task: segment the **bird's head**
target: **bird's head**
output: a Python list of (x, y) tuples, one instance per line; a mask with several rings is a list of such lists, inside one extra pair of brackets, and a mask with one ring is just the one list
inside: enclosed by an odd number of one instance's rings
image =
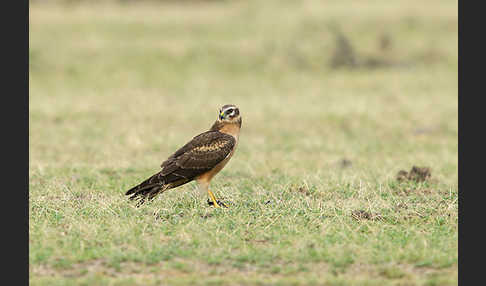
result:
[(231, 104), (227, 104), (227, 105), (222, 106), (220, 110), (219, 109), (218, 121), (219, 121), (223, 123), (237, 123), (241, 124), (241, 118), (239, 110), (237, 106)]

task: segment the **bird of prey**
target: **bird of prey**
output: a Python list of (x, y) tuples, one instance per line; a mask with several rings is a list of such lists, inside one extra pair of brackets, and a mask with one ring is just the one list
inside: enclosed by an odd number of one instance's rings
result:
[(209, 130), (198, 135), (174, 153), (165, 161), (161, 165), (162, 170), (127, 191), (125, 195), (131, 195), (130, 200), (139, 199), (137, 206), (143, 204), (146, 200), (151, 201), (155, 196), (168, 190), (196, 180), (200, 188), (208, 193), (209, 197), (208, 202), (216, 207), (228, 207), (223, 203), (218, 201), (209, 188), (210, 180), (225, 166), (232, 156), (238, 143), (239, 135), (242, 122), (239, 109), (234, 105), (228, 104), (221, 107), (219, 114), (217, 119)]

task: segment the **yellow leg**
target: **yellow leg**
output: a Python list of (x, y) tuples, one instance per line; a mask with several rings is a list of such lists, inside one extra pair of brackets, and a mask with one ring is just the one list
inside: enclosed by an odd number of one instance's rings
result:
[(216, 198), (212, 192), (208, 189), (208, 193), (215, 207), (220, 207), (222, 206), (227, 208), (228, 206), (225, 204), (221, 202), (218, 203), (217, 199)]

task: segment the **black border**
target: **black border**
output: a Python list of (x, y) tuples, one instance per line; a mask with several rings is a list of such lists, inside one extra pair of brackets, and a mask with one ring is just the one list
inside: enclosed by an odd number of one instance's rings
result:
[(1, 66), (2, 74), (2, 110), (1, 114), (2, 134), (3, 165), (1, 210), (2, 224), (1, 230), (3, 253), (2, 281), (6, 284), (19, 285), (28, 285), (29, 280), (29, 238), (28, 234), (29, 226), (29, 208), (28, 204), (29, 168), (29, 60), (29, 0), (22, 1), (8, 1), (2, 2), (2, 12), (1, 22), (2, 38), (1, 45), (3, 62)]

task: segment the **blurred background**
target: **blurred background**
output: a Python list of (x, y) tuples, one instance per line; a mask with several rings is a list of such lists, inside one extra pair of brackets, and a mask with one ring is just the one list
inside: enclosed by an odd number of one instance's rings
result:
[[(321, 285), (457, 285), (458, 101), (458, 33), (457, 0), (380, 0), (358, 1), (343, 0), (147, 1), (56, 1), (30, 0), (29, 33), (29, 276), (34, 285), (158, 285), (164, 281), (172, 285), (269, 285)], [(213, 191), (232, 207), (221, 211), (207, 206), (205, 197), (198, 197), (193, 182), (158, 197), (154, 203), (137, 209), (123, 196), (126, 190), (159, 170), (160, 163), (191, 138), (211, 127), (222, 104), (239, 105), (243, 121), (238, 149), (226, 168), (212, 182)], [(395, 177), (400, 170), (408, 171), (414, 166), (430, 168), (431, 176), (426, 182), (401, 182)]]
[(77, 1), (31, 0), (30, 5), (30, 72), (30, 168), (77, 166), (140, 168), (155, 167), (176, 148), (198, 133), (208, 129), (216, 118), (218, 107), (231, 102), (240, 107), (243, 117), (239, 166), (243, 173), (251, 175), (278, 169), (287, 174), (306, 174), (310, 171), (329, 176), (328, 167), (346, 160), (352, 161), (356, 171), (381, 177), (394, 176), (399, 165), (423, 164), (435, 168), (436, 175), (453, 185), (457, 184), (457, 70), (458, 64), (457, 1), (392, 1), (384, 0), (362, 1), (201, 1)]

